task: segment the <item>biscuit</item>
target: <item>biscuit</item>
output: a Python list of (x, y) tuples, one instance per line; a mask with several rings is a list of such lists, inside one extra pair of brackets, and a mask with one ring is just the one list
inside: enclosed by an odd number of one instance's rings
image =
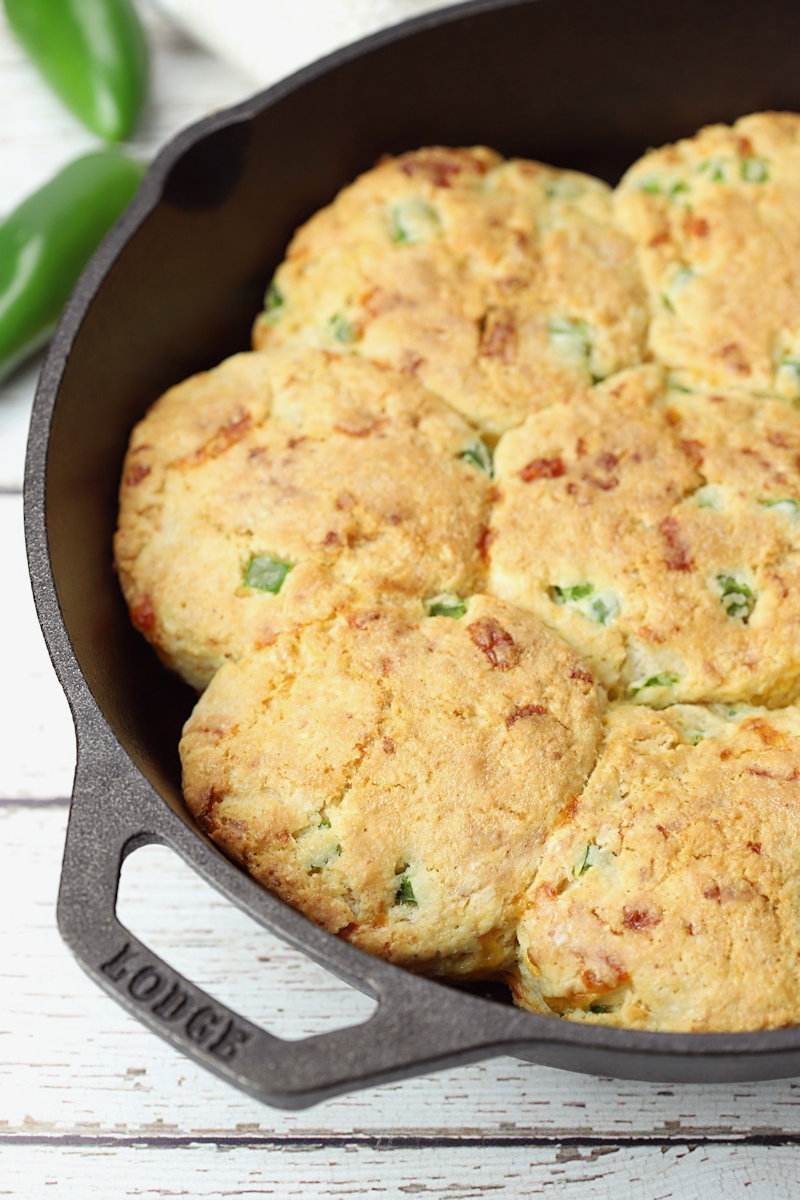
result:
[(167, 391), (135, 429), (124, 467), (115, 551), (120, 580), (135, 624), (152, 642), (164, 661), (201, 689), (222, 663), (272, 641), (279, 629), (332, 615), (342, 604), (362, 598), (406, 603), (419, 612), (455, 603), (478, 588), (483, 571), (482, 550), (490, 483), (484, 467), (485, 446), (464, 420), (411, 379), (363, 360), (314, 351), (240, 355)]
[(800, 757), (800, 696), (800, 406), (800, 170), (800, 115), (763, 113), (647, 154), (615, 190), (589, 177), (476, 149), (429, 148), (381, 161), (297, 231), (253, 331), (255, 348), (167, 391), (135, 430), (124, 468), (114, 556), (133, 620), (167, 663), (203, 693), (185, 727), (180, 748), (186, 805), (201, 829), (259, 881), (320, 926), (387, 960), (441, 977), (506, 979), (522, 1007), (572, 1020), (653, 1030), (744, 1030), (800, 1023), (796, 797)]
[(761, 113), (742, 118), (731, 127), (716, 125), (702, 129), (696, 136), (649, 152), (628, 170), (615, 193), (615, 212), (620, 226), (635, 241), (652, 308), (650, 346), (655, 357), (678, 373), (678, 378), (688, 386), (743, 389), (753, 393), (773, 393), (791, 399), (800, 399), (800, 226), (800, 116), (788, 113)]
[(456, 975), (497, 975), (514, 963), (517, 902), (531, 880), (550, 824), (570, 794), (581, 788), (594, 762), (604, 699), (575, 655), (532, 616), (486, 596), (475, 596), (460, 617), (413, 618), (398, 608), (372, 607), (341, 613), (328, 629), (313, 625), (279, 636), (273, 646), (221, 669), (198, 702), (180, 741), (186, 803), (202, 828), (254, 877), (326, 929), (381, 957), (426, 971)]
[(592, 1023), (669, 1031), (715, 1031), (772, 1028), (800, 1022), (800, 971), (798, 787), (800, 776), (800, 713), (797, 709), (748, 711), (729, 717), (726, 712), (681, 706), (657, 712), (625, 705), (608, 712), (607, 740), (594, 773), (579, 800), (570, 804), (549, 842), (525, 902), (519, 929), (520, 969), (514, 985), (517, 1002), (531, 1009)]
[(782, 400), (759, 400), (744, 394), (693, 394), (664, 388), (658, 367), (636, 368), (530, 418), (500, 440), (495, 453), (495, 481), (499, 495), (490, 526), (488, 591), (532, 611), (569, 641), (614, 696), (660, 706), (678, 701), (744, 701), (778, 706), (795, 700), (800, 687), (800, 412)]
[(331, 205), (314, 215), (296, 234), (268, 290), (266, 308), (253, 329), (256, 348), (295, 342), (349, 352), (391, 365), (413, 375), (468, 418), (496, 434), (565, 392), (641, 361), (646, 342), (647, 301), (630, 241), (612, 225), (610, 188), (592, 177), (523, 160), (504, 160), (488, 148), (469, 149), (429, 148), (387, 159), (343, 190)]

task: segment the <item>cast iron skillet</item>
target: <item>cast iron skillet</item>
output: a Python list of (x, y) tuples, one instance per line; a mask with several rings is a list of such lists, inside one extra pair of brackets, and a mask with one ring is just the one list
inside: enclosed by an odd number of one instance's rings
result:
[[(569, 1069), (643, 1079), (709, 1081), (784, 1077), (800, 1070), (800, 1028), (736, 1035), (657, 1034), (579, 1025), (536, 1015), (406, 973), (329, 936), (260, 888), (198, 832), (182, 808), (176, 747), (193, 696), (164, 670), (131, 627), (112, 572), (110, 547), (121, 463), (130, 428), (165, 387), (246, 345), (267, 282), (295, 226), (382, 154), (432, 143), (491, 145), (503, 151), (588, 170), (612, 180), (647, 147), (691, 133), (702, 124), (766, 108), (800, 109), (800, 6), (789, 0), (679, 0), (656, 6), (633, 0), (480, 0), (417, 20), (359, 43), (181, 134), (157, 159), (130, 209), (96, 255), (71, 300), (43, 370), (32, 418), (25, 489), (30, 568), (39, 616), (77, 727), (78, 759), (58, 910), (61, 933), (89, 974), (146, 1024), (214, 1072), (272, 1104), (296, 1108), (346, 1090), (501, 1053)], [(252, 917), (379, 1002), (365, 1025), (287, 1044), (200, 991), (136, 940), (115, 916), (120, 865), (130, 851), (151, 841), (168, 844)]]

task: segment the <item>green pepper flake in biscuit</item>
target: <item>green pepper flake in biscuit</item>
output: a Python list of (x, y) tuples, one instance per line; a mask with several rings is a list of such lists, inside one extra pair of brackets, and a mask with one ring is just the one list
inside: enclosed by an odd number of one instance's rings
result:
[(441, 232), (441, 223), (435, 208), (425, 200), (412, 196), (403, 203), (392, 207), (390, 214), (390, 235), (393, 242), (399, 245), (408, 245), (427, 240)]
[(482, 440), (476, 438), (459, 453), (458, 457), (463, 461), (480, 470), (490, 478), (493, 478), (493, 453), (490, 447)]
[(569, 641), (616, 698), (630, 697), (656, 707), (680, 701), (723, 701), (786, 704), (800, 696), (800, 524), (791, 515), (800, 503), (800, 412), (781, 401), (751, 398), (745, 393), (680, 393), (665, 387), (659, 367), (637, 367), (535, 415), (501, 437), (495, 452), (495, 482), (498, 492), (487, 539), (488, 591), (532, 611)]
[(329, 328), (331, 336), (338, 342), (345, 345), (353, 344), (358, 338), (358, 330), (356, 324), (340, 313), (336, 313), (329, 321)]
[(274, 594), (279, 593), (287, 575), (292, 568), (292, 564), (273, 557), (269, 555), (259, 555), (251, 558), (244, 572), (244, 582), (245, 586)]
[(403, 874), (400, 878), (400, 881), (395, 896), (395, 903), (417, 906), (417, 902), (411, 881), (407, 874)]
[(264, 302), (264, 313), (266, 318), (270, 320), (274, 320), (278, 318), (285, 302), (285, 299), (274, 278), (270, 283), (266, 292)]
[(426, 971), (456, 976), (501, 975), (514, 963), (518, 900), (531, 882), (547, 834), (566, 805), (583, 786), (595, 762), (603, 705), (602, 697), (574, 652), (530, 615), (485, 595), (470, 598), (463, 619), (413, 617), (392, 606), (345, 610), (329, 625), (279, 633), (273, 645), (220, 669), (185, 726), (181, 748), (186, 803), (200, 825), (254, 877), (325, 928), (382, 957)]
[(745, 623), (749, 620), (756, 603), (756, 597), (749, 583), (742, 579), (740, 574), (723, 574), (715, 575), (715, 584), (719, 592), (721, 604), (728, 616), (740, 619)]
[(797, 875), (800, 847), (797, 812), (800, 771), (800, 710), (755, 710), (731, 720), (717, 709), (684, 706), (656, 713), (644, 707), (622, 705), (609, 710), (603, 752), (586, 788), (553, 832), (522, 906), (515, 999), (525, 1007), (578, 1021), (663, 1031), (715, 1031), (771, 1028), (800, 1023), (800, 934)]
[(268, 307), (255, 324), (254, 343), (257, 350), (281, 344), (321, 345), (388, 364), (414, 376), (477, 425), (496, 434), (574, 388), (642, 361), (646, 336), (646, 297), (631, 241), (614, 226), (608, 185), (588, 176), (522, 160), (507, 160), (487, 148), (452, 149), (432, 147), (385, 159), (345, 189), (297, 232), (275, 277), (284, 301), (278, 321)]
[(457, 619), (463, 616), (466, 611), (467, 602), (456, 595), (443, 593), (426, 601), (426, 610), (430, 616), (444, 616)]
[[(760, 113), (739, 119), (732, 127), (713, 125), (686, 139), (649, 152), (629, 169), (615, 193), (615, 211), (620, 227), (635, 241), (651, 304), (650, 344), (654, 357), (677, 372), (684, 383), (699, 387), (744, 389), (755, 394), (776, 393), (790, 399), (800, 398), (800, 375), (791, 368), (800, 356), (800, 293), (794, 282), (800, 270), (800, 115), (785, 113)], [(685, 187), (678, 193), (666, 185), (679, 178)]]
[(482, 471), (466, 468), (458, 456), (473, 434), (463, 419), (411, 379), (358, 358), (310, 350), (240, 355), (169, 390), (134, 431), (123, 474), (115, 552), (121, 582), (132, 613), (149, 615), (136, 622), (165, 660), (196, 687), (203, 687), (222, 663), (271, 642), (279, 630), (332, 616), (345, 602), (383, 600), (406, 605), (421, 616), (430, 597), (468, 595), (481, 589), (485, 569), (480, 553), (488, 516), (490, 481)]

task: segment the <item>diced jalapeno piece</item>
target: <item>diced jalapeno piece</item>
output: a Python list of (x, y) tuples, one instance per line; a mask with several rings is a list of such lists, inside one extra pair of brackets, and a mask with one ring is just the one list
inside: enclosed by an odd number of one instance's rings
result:
[(721, 182), (725, 181), (725, 164), (724, 160), (717, 158), (712, 158), (703, 161), (697, 168), (697, 173), (705, 175), (713, 182)]
[(259, 555), (252, 557), (244, 571), (244, 585), (250, 588), (275, 594), (279, 593), (288, 573), (292, 570), (293, 564), (287, 562), (268, 555)]
[(268, 318), (274, 320), (280, 315), (280, 311), (283, 307), (285, 303), (285, 296), (273, 278), (268, 287), (265, 297), (264, 306), (264, 310)]
[(591, 595), (594, 589), (592, 583), (584, 583), (568, 587), (563, 587), (556, 585), (551, 588), (551, 597), (557, 604), (564, 604), (572, 601), (579, 600)]
[(653, 688), (672, 688), (678, 681), (678, 675), (668, 672), (663, 672), (647, 678), (640, 683), (631, 684), (629, 690), (629, 694), (633, 696), (646, 689)]
[(678, 195), (689, 191), (689, 186), (685, 181), (680, 179), (668, 184), (663, 181), (657, 176), (650, 176), (645, 178), (639, 186), (640, 191), (647, 194), (660, 195), (662, 194), (672, 198)]
[(331, 824), (330, 820), (327, 816), (323, 816), (320, 821), (318, 828), (331, 828)]
[(584, 193), (584, 188), (574, 179), (570, 177), (561, 177), (551, 181), (546, 188), (546, 197), (549, 199), (575, 199)]
[(334, 339), (343, 344), (350, 344), (354, 342), (358, 339), (358, 332), (355, 324), (342, 315), (337, 313), (329, 319), (329, 329)]
[(407, 874), (403, 874), (400, 879), (395, 895), (395, 903), (413, 906), (417, 906), (417, 902), (409, 876)]
[(491, 448), (484, 443), (482, 439), (477, 438), (465, 447), (458, 455), (459, 459), (477, 468), (491, 478), (493, 477), (493, 454)]
[(762, 159), (754, 157), (745, 157), (741, 163), (741, 179), (747, 182), (763, 183), (769, 180), (769, 171), (767, 163)]
[(663, 302), (670, 312), (675, 313), (674, 300), (683, 289), (696, 275), (695, 270), (686, 264), (681, 264), (673, 272), (666, 290), (662, 296)]
[(593, 1014), (605, 1014), (613, 1011), (611, 1006), (598, 1003), (589, 1005), (588, 1011)]
[(740, 620), (746, 624), (756, 604), (756, 598), (750, 586), (743, 580), (735, 575), (719, 574), (715, 578), (715, 583), (719, 590), (721, 603), (727, 615)]
[(389, 228), (391, 240), (398, 245), (414, 244), (428, 240), (440, 233), (441, 225), (439, 216), (434, 208), (424, 199), (412, 197), (393, 207), (389, 216)]
[(600, 625), (605, 626), (618, 615), (620, 607), (619, 602), (615, 596), (607, 591), (595, 595), (583, 611), (586, 616)]
[(694, 269), (686, 264), (681, 264), (675, 271), (670, 284), (670, 289), (673, 293), (682, 289), (689, 281), (695, 277), (696, 273)]
[(800, 399), (800, 360), (787, 356), (781, 360), (776, 369), (776, 389), (782, 397), (794, 400)]
[[(561, 357), (578, 366), (588, 366), (592, 348), (592, 333), (588, 322), (579, 319), (563, 318), (553, 318), (548, 325), (548, 332), (550, 343)], [(593, 381), (597, 382), (602, 376), (592, 374)]]
[(666, 381), (666, 386), (667, 390), (687, 394), (691, 394), (691, 389), (680, 381), (676, 376), (668, 375)]
[(592, 583), (581, 583), (576, 585), (565, 587), (558, 585), (552, 586), (549, 590), (550, 599), (557, 604), (570, 606), (587, 619), (601, 625), (605, 626), (619, 614), (620, 604), (618, 597), (609, 590), (596, 591)]
[(699, 508), (720, 511), (723, 506), (722, 496), (718, 486), (711, 484), (707, 484), (695, 490), (692, 494), (692, 498)]
[(759, 501), (760, 505), (795, 521), (800, 515), (800, 501), (794, 498), (786, 497), (787, 498), (769, 499), (764, 499)]
[(434, 597), (426, 602), (426, 608), (429, 616), (442, 616), (456, 619), (462, 617), (466, 610), (466, 601), (454, 594), (443, 593)]
[(586, 846), (576, 865), (573, 869), (573, 875), (577, 878), (581, 876), (599, 861), (602, 855), (601, 849), (594, 844), (590, 843)]

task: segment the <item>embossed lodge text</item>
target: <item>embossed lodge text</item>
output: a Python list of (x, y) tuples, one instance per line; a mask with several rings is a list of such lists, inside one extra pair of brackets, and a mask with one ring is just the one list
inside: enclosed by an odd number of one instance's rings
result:
[(188, 1039), (226, 1062), (233, 1059), (241, 1047), (252, 1035), (222, 1012), (208, 1004), (198, 1005), (184, 988), (160, 966), (156, 967), (143, 961), (142, 957), (127, 941), (114, 957), (101, 965), (101, 971), (141, 1005), (146, 1007), (164, 1022), (179, 1023)]

